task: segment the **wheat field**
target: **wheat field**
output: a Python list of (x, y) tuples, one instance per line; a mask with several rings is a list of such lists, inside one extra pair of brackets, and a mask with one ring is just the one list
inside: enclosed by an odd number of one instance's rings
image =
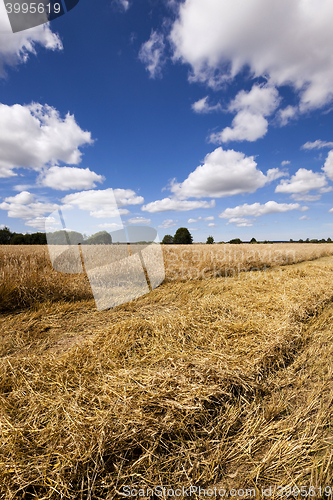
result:
[(300, 498), (301, 486), (308, 497), (333, 498), (333, 245), (278, 244), (268, 245), (196, 245), (185, 247), (163, 247), (166, 269), (165, 282), (149, 294), (110, 310), (97, 311), (85, 274), (66, 275), (52, 271), (46, 247), (1, 248), (0, 387), (0, 499), (105, 499), (124, 498), (131, 492), (140, 498), (168, 497), (168, 491), (182, 488), (194, 498), (203, 498), (198, 488), (236, 498), (264, 498), (262, 490), (270, 488), (270, 498)]
[[(245, 244), (239, 245), (225, 244), (207, 245), (203, 244), (191, 245), (162, 245), (165, 268), (165, 282), (179, 281), (229, 276), (239, 279), (244, 272), (248, 278), (258, 270), (274, 269), (281, 266), (304, 261), (309, 261), (333, 254), (333, 244), (288, 244)], [(36, 246), (24, 245), (20, 246), (0, 245), (0, 312), (11, 311), (31, 306), (47, 300), (54, 302), (61, 300), (70, 301), (79, 301), (93, 298), (91, 288), (86, 274), (82, 273), (68, 274), (55, 271), (52, 266), (47, 246)]]

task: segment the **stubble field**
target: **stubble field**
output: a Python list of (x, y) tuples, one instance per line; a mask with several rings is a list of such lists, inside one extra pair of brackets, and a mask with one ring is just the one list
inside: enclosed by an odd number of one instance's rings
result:
[(83, 274), (67, 275), (53, 272), (45, 247), (0, 247), (0, 317), (0, 421), (1, 435), (0, 458), (0, 498), (108, 499), (125, 497), (128, 491), (148, 496), (147, 488), (191, 489), (192, 498), (200, 498), (198, 488), (220, 492), (235, 498), (262, 497), (262, 488), (272, 487), (271, 498), (286, 497), (291, 490), (273, 490), (277, 486), (303, 489), (309, 497), (332, 498), (333, 484), (333, 304), (333, 244), (278, 244), (274, 245), (203, 245), (163, 247), (166, 269), (166, 281), (151, 293), (131, 302), (106, 311), (96, 311), (87, 277)]

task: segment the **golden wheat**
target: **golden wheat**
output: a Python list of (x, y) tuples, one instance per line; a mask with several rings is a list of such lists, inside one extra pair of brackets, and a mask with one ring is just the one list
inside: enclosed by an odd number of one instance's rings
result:
[[(43, 303), (33, 309), (0, 318), (1, 337), (0, 386), (1, 407), (0, 492), (3, 498), (74, 499), (110, 499), (123, 497), (126, 485), (138, 491), (159, 486), (173, 488), (254, 489), (256, 497), (262, 498), (262, 489), (272, 486), (315, 488), (317, 498), (320, 487), (331, 486), (333, 478), (332, 428), (333, 374), (333, 257), (325, 258), (269, 270), (242, 272), (234, 279), (224, 276), (208, 279), (166, 282), (149, 294), (112, 310), (97, 312), (92, 300), (73, 303)], [(325, 244), (322, 248), (307, 247), (312, 251), (329, 251)], [(271, 499), (279, 497), (273, 488)], [(305, 258), (300, 252), (295, 259)]]
[[(268, 269), (272, 271), (278, 266), (316, 259), (325, 256), (333, 254), (333, 244), (280, 244), (254, 245), (250, 244), (234, 245), (227, 244), (215, 245), (162, 245), (165, 267), (165, 282), (192, 279), (203, 279), (228, 276), (239, 278), (244, 272), (249, 277), (259, 269), (264, 271)], [(55, 302), (60, 300), (69, 301), (92, 299), (91, 288), (87, 277), (84, 273), (78, 274), (56, 272), (52, 267), (47, 246), (0, 246), (0, 311), (9, 311), (26, 307), (47, 300)]]

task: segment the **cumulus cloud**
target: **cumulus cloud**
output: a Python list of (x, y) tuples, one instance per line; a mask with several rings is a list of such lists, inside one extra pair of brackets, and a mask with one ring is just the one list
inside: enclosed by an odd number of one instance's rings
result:
[(291, 163), (289, 160), (286, 160), (281, 162), (281, 166), (285, 166)]
[(322, 169), (325, 173), (329, 179), (333, 181), (333, 150), (329, 152), (323, 168)]
[(327, 186), (327, 182), (326, 178), (324, 174), (318, 173), (302, 168), (301, 168), (289, 179), (282, 180), (278, 186), (276, 187), (275, 192), (285, 193), (292, 194), (303, 195), (307, 194), (311, 190), (319, 190)]
[(217, 224), (213, 223), (210, 223), (206, 226), (211, 227), (217, 227)]
[(174, 221), (173, 219), (166, 219), (168, 220), (164, 220), (161, 225), (157, 226), (160, 228), (162, 228), (166, 229), (172, 227), (174, 227), (178, 221)]
[(189, 218), (188, 223), (194, 223), (200, 221), (200, 220), (209, 221), (215, 220), (214, 216), (202, 217), (201, 216), (196, 219)]
[(232, 150), (223, 150), (220, 146), (205, 157), (204, 164), (197, 167), (188, 177), (184, 182), (178, 183), (174, 181), (171, 186), (171, 190), (177, 198), (183, 199), (193, 197), (197, 198), (206, 197), (222, 197), (235, 195), (245, 193), (252, 193), (278, 177), (284, 175), (277, 169), (269, 169), (266, 176), (258, 169), (253, 157), (246, 157), (243, 153)]
[(143, 204), (144, 198), (140, 196), (137, 196), (135, 192), (129, 189), (113, 189), (109, 188), (104, 190), (95, 190), (83, 191), (67, 195), (60, 201), (67, 205), (76, 206), (82, 210), (89, 210), (91, 216), (96, 218), (115, 217), (119, 215), (125, 215), (129, 213), (128, 209), (118, 208), (123, 206)]
[(129, 219), (126, 221), (130, 224), (139, 224), (150, 225), (151, 223), (151, 219), (146, 218), (142, 217), (136, 217)]
[(14, 196), (5, 198), (4, 202), (0, 203), (0, 209), (7, 211), (8, 217), (13, 218), (21, 218), (26, 220), (29, 219), (31, 220), (43, 216), (48, 213), (50, 213), (58, 208), (58, 205), (49, 203), (43, 203), (35, 201), (35, 197), (29, 191), (24, 191)]
[(298, 219), (301, 220), (310, 220), (310, 218), (304, 215), (305, 216), (302, 216)]
[(78, 147), (88, 144), (92, 144), (91, 133), (81, 129), (76, 122), (74, 116), (68, 113), (64, 119), (61, 118), (58, 111), (50, 106), (35, 103), (25, 106), (17, 104), (11, 106), (0, 104), (0, 177), (8, 177), (16, 175), (12, 170), (20, 167), (41, 170), (45, 165), (56, 164), (60, 161), (70, 164), (80, 164), (82, 154)]
[(210, 142), (217, 143), (222, 143), (232, 141), (240, 141), (245, 140), (253, 142), (262, 137), (267, 133), (268, 127), (268, 122), (265, 117), (271, 115), (279, 105), (280, 100), (278, 92), (274, 87), (266, 85), (254, 85), (250, 92), (240, 91), (235, 98), (230, 104), (228, 108), (229, 112), (237, 112), (232, 122), (232, 127), (227, 127), (218, 133), (211, 134), (210, 138)]
[(33, 219), (27, 220), (25, 223), (26, 226), (35, 228), (36, 229), (40, 231), (45, 231), (45, 227), (46, 221), (48, 224), (49, 229), (53, 223), (54, 226), (56, 226), (52, 229), (60, 229), (55, 227), (60, 225), (60, 224), (54, 217), (50, 216), (48, 217), (37, 217)]
[(165, 49), (164, 36), (156, 31), (152, 31), (151, 35), (148, 41), (143, 44), (139, 52), (139, 58), (149, 72), (151, 78), (155, 78), (161, 74), (161, 71), (165, 61), (163, 57)]
[(254, 217), (258, 217), (274, 213), (281, 213), (293, 210), (299, 210), (303, 211), (308, 207), (301, 207), (298, 203), (294, 204), (285, 204), (287, 203), (280, 204), (274, 201), (269, 201), (265, 204), (255, 203), (251, 205), (245, 204), (238, 206), (234, 208), (228, 208), (222, 212), (219, 216), (221, 218), (228, 219), (232, 219), (246, 217), (250, 216)]
[(284, 126), (288, 124), (291, 120), (296, 118), (298, 115), (298, 108), (290, 105), (285, 108), (278, 111), (277, 114), (277, 120), (280, 126)]
[(333, 213), (333, 208), (329, 210), (329, 213)]
[(233, 224), (237, 226), (238, 227), (251, 227), (253, 226), (253, 222), (250, 220), (245, 218), (237, 217), (232, 217), (226, 224), (226, 225)]
[(330, 148), (333, 147), (333, 142), (318, 140), (317, 140), (313, 142), (306, 142), (303, 146), (302, 144), (301, 149), (309, 150), (316, 149), (321, 149), (326, 147)]
[(222, 108), (220, 103), (217, 104), (213, 106), (209, 105), (208, 100), (208, 95), (192, 104), (192, 110), (197, 113), (201, 114), (205, 114), (216, 111), (220, 111)]
[(265, 0), (248, 0), (244, 2), (229, 0), (186, 0), (180, 4), (177, 18), (173, 25), (170, 36), (174, 49), (174, 59), (190, 65), (192, 71), (191, 80), (205, 82), (214, 87), (233, 78), (246, 67), (254, 77), (266, 77), (275, 86), (290, 85), (300, 93), (301, 103), (301, 110), (319, 107), (331, 100), (333, 93), (333, 54), (331, 48), (333, 44), (333, 33), (331, 22), (333, 15), (333, 3), (329, 0), (273, 0), (269, 2)]
[(101, 183), (105, 180), (105, 177), (97, 174), (89, 169), (90, 168), (83, 169), (75, 167), (63, 167), (53, 166), (40, 176), (39, 183), (43, 186), (49, 187), (58, 190), (63, 190), (61, 191), (76, 189), (90, 189), (96, 187), (96, 182)]
[(206, 201), (201, 201), (197, 200), (193, 201), (187, 200), (181, 200), (174, 198), (168, 198), (168, 197), (161, 200), (158, 200), (147, 204), (142, 207), (142, 210), (147, 212), (154, 213), (168, 211), (188, 211), (197, 209), (202, 208), (215, 208), (215, 201), (211, 200), (210, 202)]
[(14, 66), (21, 63), (25, 63), (31, 54), (35, 55), (37, 46), (40, 46), (50, 50), (60, 50), (63, 48), (60, 38), (55, 34), (51, 30), (47, 24), (13, 34), (10, 25), (8, 17), (5, 8), (5, 2), (0, 2), (0, 77), (6, 76), (5, 70), (6, 66)]

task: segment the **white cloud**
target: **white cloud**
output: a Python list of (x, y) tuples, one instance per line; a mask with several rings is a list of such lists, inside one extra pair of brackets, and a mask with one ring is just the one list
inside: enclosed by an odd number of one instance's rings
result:
[(53, 166), (40, 176), (39, 181), (41, 185), (62, 191), (74, 189), (90, 189), (96, 187), (96, 182), (102, 183), (106, 178), (97, 174), (89, 169), (90, 168), (83, 169), (75, 167), (63, 167)]
[(219, 133), (215, 133), (210, 136), (210, 142), (217, 143), (222, 143), (230, 141), (238, 141), (245, 140), (253, 142), (262, 137), (267, 133), (268, 126), (268, 122), (265, 117), (271, 115), (279, 105), (280, 100), (278, 92), (274, 87), (266, 85), (253, 85), (251, 91), (247, 92), (243, 90), (239, 92), (235, 98), (230, 104), (228, 108), (230, 112), (237, 112), (232, 122), (232, 127), (227, 127)]
[(191, 218), (190, 218), (188, 221), (189, 224), (195, 223), (199, 220)]
[(14, 196), (5, 198), (4, 202), (0, 203), (0, 209), (7, 211), (8, 217), (13, 218), (32, 219), (43, 216), (47, 213), (51, 213), (59, 207), (55, 204), (36, 202), (34, 197), (30, 192), (24, 191)]
[(333, 181), (333, 150), (331, 150), (328, 154), (328, 155), (323, 168), (322, 169), (325, 173), (329, 179)]
[(151, 219), (149, 219), (142, 217), (133, 217), (135, 218), (128, 219), (127, 222), (131, 224), (142, 224), (147, 225), (151, 224)]
[(301, 109), (321, 107), (331, 99), (333, 92), (333, 54), (331, 48), (333, 44), (332, 20), (333, 16), (333, 3), (329, 0), (270, 0), (249, 0), (243, 2), (232, 0), (186, 0), (180, 4), (178, 16), (172, 28), (170, 38), (174, 48), (174, 59), (190, 65), (192, 69), (191, 80), (205, 82), (215, 87), (224, 81), (232, 79), (246, 67), (254, 77), (266, 77), (274, 86), (290, 85), (300, 92), (301, 102)]
[(47, 221), (50, 224), (54, 224), (55, 226), (60, 225), (59, 222), (57, 222), (55, 218), (51, 216), (47, 217), (42, 217), (40, 216), (33, 219), (31, 219), (25, 222), (26, 227), (27, 226), (32, 227), (40, 231), (45, 231), (45, 225)]
[(310, 218), (308, 218), (308, 217), (304, 215), (305, 216), (302, 216), (298, 219), (301, 220), (310, 220)]
[(333, 213), (333, 208), (329, 210), (329, 213)]
[(287, 165), (291, 163), (289, 160), (286, 160), (281, 162), (281, 166), (283, 166)]
[(5, 8), (5, 2), (0, 2), (0, 77), (6, 76), (5, 70), (6, 66), (14, 66), (21, 63), (25, 63), (31, 54), (36, 55), (36, 46), (40, 46), (50, 50), (60, 50), (63, 48), (60, 38), (55, 34), (51, 30), (47, 24), (13, 34), (10, 25), (8, 17)]
[(282, 109), (277, 112), (277, 119), (280, 126), (284, 126), (288, 124), (291, 120), (296, 118), (298, 115), (298, 108), (294, 106), (288, 105), (286, 108)]
[(121, 209), (114, 208), (110, 207), (104, 208), (97, 210), (92, 210), (90, 213), (91, 216), (95, 218), (115, 218), (119, 216), (120, 215), (126, 215), (130, 214), (130, 210), (119, 208)]
[(306, 195), (298, 194), (294, 194), (290, 197), (296, 201), (317, 201), (321, 199), (321, 194), (317, 195)]
[(161, 225), (157, 226), (160, 228), (162, 228), (166, 229), (172, 227), (174, 227), (178, 221), (174, 221), (173, 219), (166, 219), (168, 220), (164, 220)]
[(207, 221), (211, 221), (215, 219), (214, 216), (207, 216), (209, 217), (205, 217), (203, 220)]
[(251, 227), (253, 226), (253, 222), (251, 220), (244, 218), (236, 217), (232, 217), (225, 225), (234, 224), (238, 227)]
[(194, 112), (204, 114), (216, 111), (220, 111), (222, 108), (220, 103), (217, 104), (211, 107), (208, 103), (208, 95), (192, 104), (192, 108)]
[(246, 157), (243, 153), (232, 150), (223, 150), (220, 146), (205, 157), (204, 164), (197, 167), (188, 177), (184, 182), (178, 183), (174, 181), (171, 186), (171, 190), (177, 198), (183, 199), (193, 197), (197, 198), (206, 197), (222, 197), (235, 195), (245, 193), (252, 193), (278, 177), (284, 175), (277, 169), (270, 169), (266, 176), (258, 169), (253, 157)]
[(120, 212), (120, 215), (124, 215), (129, 212), (126, 210), (118, 210), (118, 207), (122, 207), (130, 205), (136, 205), (144, 203), (144, 198), (140, 196), (137, 196), (135, 192), (129, 189), (113, 189), (109, 188), (104, 190), (95, 190), (83, 191), (67, 195), (61, 200), (64, 204), (74, 205), (83, 210), (88, 210), (92, 211), (90, 215), (97, 218), (110, 217), (116, 217)]
[(114, 195), (116, 199), (118, 206), (138, 205), (144, 203), (144, 198), (141, 196), (136, 195), (136, 194), (133, 190), (129, 189), (122, 189), (118, 188), (113, 190)]
[(90, 132), (84, 131), (77, 125), (73, 115), (67, 114), (65, 120), (61, 118), (57, 110), (49, 106), (35, 103), (27, 106), (16, 104), (12, 106), (5, 105), (0, 103), (0, 177), (9, 177), (15, 175), (12, 170), (19, 167), (41, 170), (45, 165), (58, 163), (60, 161), (72, 164), (80, 163), (82, 154), (79, 149), (81, 145), (93, 143)]
[(189, 201), (181, 200), (174, 198), (163, 198), (165, 199), (155, 201), (143, 206), (141, 210), (153, 213), (168, 211), (188, 211), (197, 209), (202, 208), (215, 208), (215, 201), (211, 200), (210, 202), (206, 201)]
[(213, 223), (210, 223), (206, 226), (211, 227), (217, 227), (217, 224)]
[(149, 72), (151, 78), (155, 78), (161, 74), (161, 70), (164, 63), (164, 59), (163, 58), (165, 49), (164, 36), (160, 34), (153, 30), (150, 37), (141, 47), (139, 54), (139, 58)]
[(298, 204), (285, 204), (287, 203), (280, 204), (274, 201), (270, 201), (265, 204), (255, 203), (251, 205), (245, 204), (238, 206), (234, 208), (228, 208), (222, 212), (219, 216), (220, 218), (229, 219), (240, 218), (250, 216), (254, 217), (258, 217), (269, 214), (276, 213), (281, 213), (286, 212), (292, 210), (301, 210), (306, 207), (302, 207)]
[(114, 0), (115, 5), (116, 4), (126, 12), (129, 8), (130, 7), (130, 3), (129, 0)]
[(279, 168), (272, 168), (274, 169), (269, 169), (267, 172), (267, 182), (269, 183), (274, 181), (275, 180), (284, 176), (285, 176), (289, 175), (285, 172), (280, 171)]
[(303, 146), (302, 144), (301, 149), (309, 150), (316, 149), (321, 149), (326, 147), (330, 148), (333, 147), (333, 142), (317, 140), (313, 142), (306, 142)]
[(311, 170), (300, 168), (290, 179), (282, 180), (278, 186), (276, 187), (275, 192), (285, 193), (306, 194), (311, 190), (323, 188), (327, 185), (327, 181), (324, 174), (316, 173)]

